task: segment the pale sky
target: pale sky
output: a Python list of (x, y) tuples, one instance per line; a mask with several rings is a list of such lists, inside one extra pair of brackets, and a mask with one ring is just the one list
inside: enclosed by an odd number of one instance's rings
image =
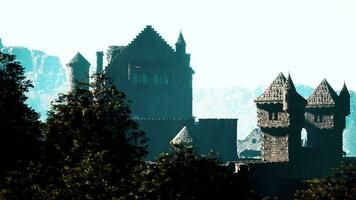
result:
[(49, 54), (59, 56), (64, 65), (79, 51), (95, 66), (95, 51), (100, 50), (106, 51), (109, 45), (126, 45), (147, 25), (152, 25), (172, 47), (181, 29), (187, 43), (187, 50), (191, 55), (191, 64), (195, 72), (194, 87), (209, 86), (238, 86), (252, 88), (270, 83), (279, 72), (290, 73), (295, 83), (303, 83), (315, 88), (325, 77), (336, 90), (340, 90), (344, 79), (349, 88), (356, 90), (356, 0), (300, 0), (296, 1), (286, 0), (220, 0), (214, 1), (200, 0), (40, 0), (0, 0), (0, 12), (1, 16), (0, 35), (5, 46), (23, 46), (44, 51)]

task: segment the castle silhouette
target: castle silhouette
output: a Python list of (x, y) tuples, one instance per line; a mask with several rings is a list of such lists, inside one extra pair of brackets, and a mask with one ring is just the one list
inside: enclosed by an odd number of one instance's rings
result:
[[(281, 72), (267, 89), (255, 101), (257, 106), (258, 124), (262, 133), (262, 155), (260, 160), (239, 160), (237, 154), (237, 119), (195, 119), (192, 114), (192, 78), (194, 71), (190, 65), (190, 54), (186, 54), (186, 43), (181, 32), (174, 49), (150, 26), (146, 26), (132, 42), (125, 46), (110, 46), (107, 55), (107, 67), (103, 66), (103, 52), (97, 52), (97, 73), (105, 73), (116, 87), (127, 95), (132, 102), (132, 116), (140, 124), (140, 128), (145, 131), (150, 140), (147, 160), (152, 160), (160, 153), (168, 150), (170, 142), (184, 126), (184, 134), (189, 133), (198, 152), (205, 155), (211, 150), (217, 151), (224, 161), (234, 161), (237, 172), (244, 167), (248, 168), (251, 180), (257, 190), (266, 194), (285, 197), (295, 190), (301, 179), (310, 179), (327, 175), (331, 169), (339, 166), (343, 159), (342, 139), (346, 116), (350, 115), (350, 95), (345, 83), (339, 96), (325, 79), (324, 79), (307, 100), (298, 94), (290, 75), (286, 78)], [(72, 89), (77, 81), (89, 83), (89, 63), (79, 52), (68, 64)], [(303, 127), (307, 132), (307, 144), (302, 147), (301, 138), (301, 131)]]

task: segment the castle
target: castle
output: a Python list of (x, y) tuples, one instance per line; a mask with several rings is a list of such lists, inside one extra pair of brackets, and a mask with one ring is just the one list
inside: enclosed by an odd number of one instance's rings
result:
[[(169, 150), (169, 143), (183, 127), (187, 127), (192, 138), (197, 151), (202, 154), (206, 154), (211, 150), (217, 152), (222, 159), (226, 161), (237, 160), (236, 144), (237, 134), (237, 119), (198, 119), (192, 116), (192, 79), (194, 71), (190, 65), (190, 54), (186, 54), (186, 42), (180, 31), (174, 50), (151, 26), (146, 26), (128, 45), (122, 46), (110, 46), (106, 54), (108, 63), (106, 67), (103, 66), (103, 52), (97, 52), (97, 60), (96, 73), (104, 72), (110, 79), (110, 80), (118, 89), (126, 94), (128, 99), (132, 101), (131, 108), (133, 117), (140, 125), (140, 129), (146, 132), (149, 139), (148, 146), (149, 154), (146, 159), (151, 161), (161, 153)], [(77, 81), (89, 83), (89, 70), (90, 64), (79, 52), (67, 65), (71, 75), (70, 79), (73, 88)]]
[[(237, 119), (195, 119), (192, 114), (192, 78), (194, 71), (190, 65), (190, 54), (186, 54), (186, 43), (181, 32), (173, 49), (151, 26), (147, 26), (132, 42), (125, 46), (110, 46), (107, 55), (107, 67), (103, 66), (103, 52), (97, 52), (97, 73), (102, 72), (106, 74), (117, 88), (125, 93), (132, 102), (132, 116), (140, 124), (140, 128), (145, 131), (149, 139), (149, 154), (146, 160), (151, 160), (169, 149), (170, 140), (178, 141), (189, 135), (189, 139), (201, 154), (206, 154), (211, 150), (217, 151), (224, 161), (234, 161), (237, 171), (246, 165), (249, 170), (249, 177), (256, 190), (264, 194), (273, 195), (284, 198), (293, 193), (302, 180), (326, 176), (332, 168), (339, 166), (343, 159), (342, 138), (346, 118), (350, 113), (350, 96), (345, 83), (339, 96), (327, 81), (323, 80), (308, 99), (304, 99), (297, 91), (290, 75), (286, 78), (281, 72), (267, 89), (255, 101), (257, 108), (258, 126), (262, 133), (262, 140), (261, 159), (255, 159), (239, 160), (237, 154)], [(77, 81), (89, 82), (89, 68), (90, 64), (79, 52), (68, 64), (71, 74), (72, 86)], [(307, 132), (307, 144), (302, 146), (301, 137), (301, 131), (303, 127)]]
[[(257, 106), (258, 125), (262, 133), (262, 160), (250, 160), (240, 161), (236, 163), (238, 168), (245, 164), (249, 167), (251, 180), (255, 187), (262, 193), (286, 198), (295, 191), (301, 180), (323, 177), (329, 174), (332, 169), (340, 166), (343, 159), (342, 138), (343, 131), (346, 123), (345, 119), (350, 113), (350, 95), (345, 83), (339, 95), (334, 90), (326, 80), (324, 79), (307, 100), (302, 97), (296, 90), (290, 75), (286, 78), (281, 72), (268, 88), (264, 91), (262, 95), (256, 98), (255, 102)], [(307, 132), (307, 143), (303, 146), (301, 142), (301, 131), (304, 127)]]

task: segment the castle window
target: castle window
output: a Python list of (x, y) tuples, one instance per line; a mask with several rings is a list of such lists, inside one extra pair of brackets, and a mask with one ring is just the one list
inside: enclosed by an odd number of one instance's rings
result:
[(133, 73), (132, 78), (134, 84), (137, 84), (138, 82), (138, 74), (137, 73)]
[(153, 76), (153, 83), (155, 84), (159, 84), (160, 80), (159, 82), (159, 76), (156, 72)]
[(322, 122), (322, 116), (320, 115), (314, 115), (314, 121), (317, 122)]
[(142, 82), (143, 84), (147, 84), (148, 82), (148, 77), (147, 73), (143, 73), (142, 76)]
[(269, 120), (278, 120), (278, 113), (274, 112), (269, 112)]
[(168, 84), (168, 75), (165, 74), (163, 77), (163, 80), (164, 84)]
[(162, 80), (161, 80), (164, 84), (168, 84), (168, 76), (169, 75), (165, 74), (162, 76)]

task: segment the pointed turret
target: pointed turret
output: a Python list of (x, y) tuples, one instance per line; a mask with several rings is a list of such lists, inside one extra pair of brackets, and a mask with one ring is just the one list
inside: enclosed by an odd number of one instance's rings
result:
[(186, 126), (184, 126), (176, 136), (171, 140), (171, 144), (174, 146), (191, 146), (193, 142), (193, 140), (189, 133), (189, 132)]
[(178, 36), (177, 44), (184, 45), (186, 45), (184, 38), (181, 31), (180, 30), (179, 38)]
[(306, 105), (307, 101), (297, 92), (294, 84), (290, 75), (289, 73), (288, 76), (288, 77), (283, 87), (283, 92), (284, 96), (283, 101), (283, 110), (286, 111), (291, 107), (291, 103), (293, 104), (295, 103), (304, 105), (303, 106), (303, 107)]
[(343, 87), (340, 93), (339, 98), (340, 104), (340, 108), (342, 112), (344, 115), (345, 116), (349, 115), (350, 113), (350, 94), (347, 88), (345, 83), (344, 82)]
[(183, 36), (181, 30), (177, 41), (175, 45), (176, 45), (176, 52), (179, 54), (185, 54), (186, 52), (186, 44)]
[(86, 84), (89, 84), (89, 71), (90, 63), (78, 52), (69, 62), (67, 65), (67, 66), (69, 69), (69, 76), (70, 86), (70, 90), (73, 90), (78, 82)]

